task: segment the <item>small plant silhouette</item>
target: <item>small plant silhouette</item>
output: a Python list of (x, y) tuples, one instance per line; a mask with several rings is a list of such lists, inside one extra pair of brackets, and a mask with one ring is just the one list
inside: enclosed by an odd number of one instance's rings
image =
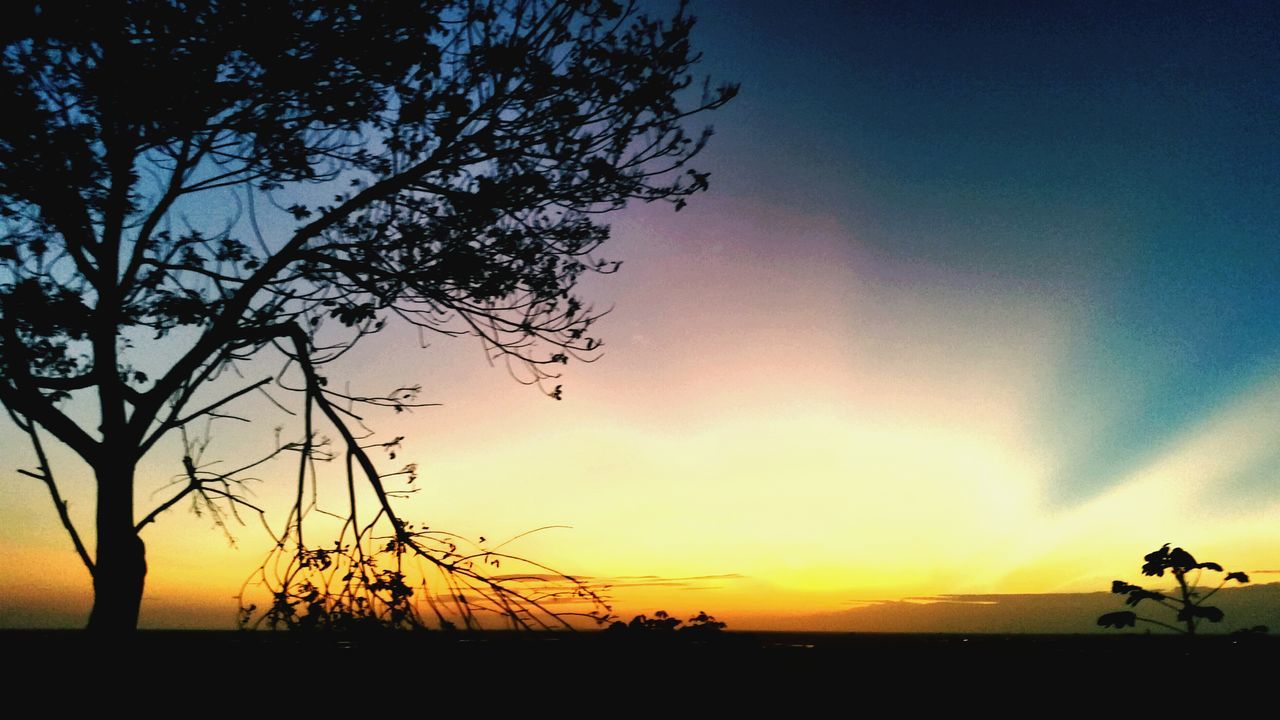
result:
[[(1133, 627), (1140, 621), (1156, 625), (1189, 635), (1194, 635), (1200, 622), (1206, 620), (1213, 623), (1221, 622), (1225, 614), (1217, 607), (1206, 605), (1206, 601), (1229, 582), (1234, 580), (1242, 584), (1250, 581), (1244, 572), (1227, 572), (1218, 585), (1207, 592), (1202, 592), (1198, 584), (1204, 569), (1223, 574), (1223, 567), (1216, 562), (1197, 562), (1193, 556), (1182, 548), (1170, 548), (1167, 542), (1159, 549), (1145, 556), (1142, 571), (1145, 576), (1162, 577), (1168, 570), (1177, 582), (1177, 594), (1173, 595), (1151, 590), (1119, 580), (1112, 581), (1112, 593), (1126, 596), (1125, 604), (1136, 608), (1143, 600), (1150, 600), (1176, 613), (1176, 620), (1182, 627), (1140, 616), (1133, 611), (1122, 611), (1107, 613), (1099, 617), (1097, 622), (1099, 626), (1116, 628)], [(1194, 578), (1188, 580), (1188, 575), (1194, 572)]]

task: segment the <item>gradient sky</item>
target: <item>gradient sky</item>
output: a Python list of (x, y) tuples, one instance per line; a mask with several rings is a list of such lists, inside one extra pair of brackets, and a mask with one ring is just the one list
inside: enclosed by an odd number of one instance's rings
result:
[[(607, 350), (599, 363), (567, 367), (564, 402), (553, 402), (486, 364), (477, 341), (437, 339), (424, 351), (408, 331), (373, 338), (347, 366), (353, 387), (375, 391), (417, 382), (438, 406), (370, 423), (386, 435), (407, 435), (403, 457), (420, 463), (423, 490), (404, 505), (404, 515), (469, 535), (507, 536), (544, 525), (571, 525), (520, 540), (518, 551), (571, 572), (612, 579), (622, 610), (712, 611), (735, 626), (770, 626), (772, 619), (921, 594), (1103, 590), (1111, 578), (1135, 575), (1142, 554), (1169, 541), (1240, 570), (1280, 568), (1280, 53), (1280, 8), (1267, 4), (727, 2), (695, 3), (704, 71), (742, 84), (741, 95), (711, 119), (717, 131), (701, 162), (713, 185), (683, 211), (640, 205), (615, 216), (611, 258), (625, 261), (620, 274), (588, 280), (587, 296), (614, 311), (599, 325)], [(12, 472), (0, 487), (0, 625), (82, 623), (89, 585), (40, 486)], [(177, 509), (148, 531), (150, 572), (144, 624), (230, 626), (234, 594), (267, 546), (254, 527), (243, 528), (234, 550), (204, 521)], [(233, 456), (270, 446), (275, 418), (218, 434), (209, 452)], [(149, 465), (153, 485), (178, 471), (176, 450)], [(262, 498), (285, 512), (287, 482), (262, 484)], [(88, 520), (89, 486), (72, 478), (73, 510)], [(25, 457), (12, 427), (4, 426), (4, 458)]]

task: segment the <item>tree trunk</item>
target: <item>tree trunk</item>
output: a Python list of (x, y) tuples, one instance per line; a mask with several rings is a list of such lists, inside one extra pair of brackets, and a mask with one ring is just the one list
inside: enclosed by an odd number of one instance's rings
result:
[(97, 535), (97, 552), (93, 582), (95, 595), (94, 603), (87, 629), (97, 632), (131, 632), (136, 630), (146, 571), (145, 546), (135, 530), (133, 514), (133, 467), (98, 470)]

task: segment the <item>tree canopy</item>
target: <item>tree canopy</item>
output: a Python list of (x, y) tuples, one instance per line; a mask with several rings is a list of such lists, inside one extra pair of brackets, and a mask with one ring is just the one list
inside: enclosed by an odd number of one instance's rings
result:
[[(186, 453), (186, 484), (150, 512), (134, 513), (134, 470), (162, 437), (228, 412), (247, 395), (270, 385), (293, 392), (303, 425), (298, 440), (277, 450), (299, 454), (299, 500), (291, 519), (291, 572), (276, 598), (290, 604), (289, 579), (323, 563), (302, 543), (302, 488), (309, 464), (320, 456), (318, 424), (335, 427), (351, 473), (375, 489), (380, 506), (373, 518), (350, 517), (343, 531), (358, 549), (379, 517), (392, 525), (390, 548), (429, 560), (526, 624), (539, 603), (465, 566), (446, 540), (437, 545), (395, 516), (380, 472), (352, 425), (351, 403), (401, 408), (418, 401), (413, 388), (378, 397), (347, 395), (330, 387), (323, 367), (389, 322), (406, 322), (437, 334), (474, 334), (522, 380), (559, 399), (560, 386), (545, 387), (561, 364), (591, 357), (600, 344), (590, 329), (599, 315), (574, 291), (582, 274), (617, 269), (596, 253), (609, 236), (601, 217), (633, 200), (672, 202), (677, 209), (707, 185), (707, 175), (688, 165), (711, 134), (686, 129), (688, 118), (729, 101), (737, 87), (695, 79), (690, 17), (683, 3), (665, 20), (612, 0), (531, 0), (380, 2), (119, 0), (69, 8), (46, 2), (10, 7), (0, 67), (6, 110), (0, 138), (0, 401), (33, 443), (40, 467), (26, 473), (43, 481), (95, 584), (94, 628), (134, 627), (146, 569), (140, 532), (161, 512), (186, 499), (223, 509), (253, 508), (237, 490), (235, 473), (205, 471)], [(96, 551), (91, 553), (67, 513), (40, 439), (44, 433), (69, 447), (93, 469), (97, 482)], [(293, 386), (283, 371), (225, 392), (217, 381), (232, 365), (275, 353), (301, 381)], [(139, 341), (170, 342), (179, 349), (159, 374), (137, 369)], [(184, 221), (183, 207), (219, 216), (213, 227)], [(77, 402), (96, 411), (91, 421), (68, 409)], [(363, 554), (352, 554), (357, 582)], [(271, 212), (288, 222), (259, 221)]]

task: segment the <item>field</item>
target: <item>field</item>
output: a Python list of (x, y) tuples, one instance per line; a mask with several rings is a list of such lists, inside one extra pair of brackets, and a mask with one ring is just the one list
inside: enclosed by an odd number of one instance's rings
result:
[(639, 699), (702, 706), (751, 704), (757, 700), (806, 702), (814, 697), (883, 697), (911, 707), (943, 707), (957, 700), (1011, 703), (1012, 696), (1075, 704), (1108, 698), (1178, 695), (1184, 703), (1201, 700), (1217, 705), (1238, 692), (1261, 690), (1256, 677), (1274, 675), (1280, 655), (1280, 638), (1273, 636), (1044, 635), (796, 633), (723, 633), (708, 640), (611, 637), (603, 633), (435, 633), (352, 636), (219, 632), (141, 632), (135, 637), (112, 641), (95, 640), (73, 631), (8, 631), (0, 634), (12, 689), (24, 690), (64, 682), (70, 687), (143, 685), (161, 692), (201, 688), (279, 706), (281, 702), (321, 702), (366, 694), (389, 707), (412, 709), (424, 697), (488, 703), (523, 699), (547, 710), (577, 703)]

